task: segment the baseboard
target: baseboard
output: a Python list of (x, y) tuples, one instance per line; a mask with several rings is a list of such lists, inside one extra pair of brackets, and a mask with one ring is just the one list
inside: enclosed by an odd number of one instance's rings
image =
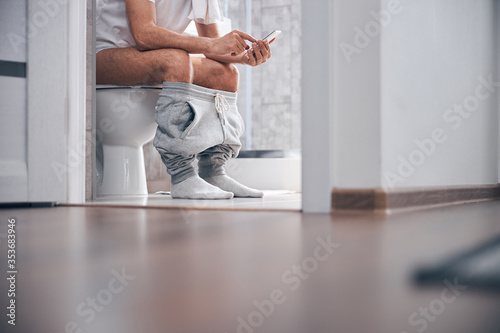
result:
[(339, 211), (390, 212), (392, 211), (430, 207), (483, 201), (488, 200), (500, 200), (500, 184), (494, 184), (490, 185), (475, 185), (453, 186), (433, 187), (411, 188), (388, 190), (380, 188), (374, 189), (342, 189), (334, 188), (332, 195), (332, 211)]
[(53, 207), (57, 206), (57, 202), (1, 202), (0, 205), (0, 209), (9, 209), (28, 208), (38, 208)]

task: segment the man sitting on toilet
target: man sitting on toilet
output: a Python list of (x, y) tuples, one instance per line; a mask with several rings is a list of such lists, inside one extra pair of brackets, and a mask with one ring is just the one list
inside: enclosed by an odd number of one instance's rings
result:
[[(154, 143), (172, 179), (171, 194), (173, 198), (204, 199), (229, 199), (233, 197), (262, 197), (263, 193), (240, 184), (225, 174), (224, 165), (228, 159), (236, 157), (241, 147), (240, 138), (244, 130), (243, 121), (237, 109), (236, 100), (239, 78), (235, 63), (256, 66), (262, 64), (271, 57), (269, 44), (240, 31), (233, 31), (220, 38), (216, 23), (222, 16), (218, 0), (97, 0), (96, 41), (97, 50), (96, 61), (97, 84), (135, 85), (164, 83), (156, 109), (157, 130)], [(194, 18), (199, 37), (181, 35)], [(199, 174), (195, 172), (192, 164), (196, 156), (198, 160)], [(253, 52), (249, 50), (245, 40), (252, 42)], [(204, 54), (206, 57), (194, 57), (190, 54)]]

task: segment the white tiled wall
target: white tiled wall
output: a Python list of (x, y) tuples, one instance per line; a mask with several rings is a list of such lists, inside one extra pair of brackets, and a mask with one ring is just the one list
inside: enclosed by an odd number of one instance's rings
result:
[[(283, 32), (272, 45), (272, 57), (266, 64), (252, 69), (252, 117), (251, 150), (281, 150), (300, 149), (301, 145), (300, 122), (301, 52), (300, 48), (301, 22), (301, 0), (252, 0), (252, 35), (257, 38), (262, 38), (270, 32), (277, 29)], [(233, 28), (246, 31), (245, 1), (229, 1), (229, 11), (228, 16), (232, 19)], [(246, 70), (244, 66), (239, 66), (241, 77), (239, 95), (239, 106), (241, 114), (246, 114)], [(244, 148), (246, 141), (244, 136), (243, 140)]]

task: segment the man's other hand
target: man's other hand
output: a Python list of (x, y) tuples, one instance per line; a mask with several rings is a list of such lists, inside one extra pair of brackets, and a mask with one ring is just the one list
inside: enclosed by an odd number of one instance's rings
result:
[(258, 41), (251, 36), (243, 32), (236, 30), (234, 30), (222, 37), (212, 39), (212, 43), (210, 48), (209, 53), (219, 55), (229, 55), (234, 56), (239, 55), (249, 48), (245, 41), (246, 40), (254, 43)]

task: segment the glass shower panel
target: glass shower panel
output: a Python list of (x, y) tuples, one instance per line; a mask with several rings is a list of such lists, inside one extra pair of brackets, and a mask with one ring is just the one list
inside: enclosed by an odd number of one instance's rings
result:
[(272, 57), (267, 63), (253, 68), (248, 66), (238, 65), (240, 76), (240, 85), (238, 101), (239, 110), (246, 122), (246, 132), (242, 139), (243, 151), (257, 151), (264, 150), (283, 151), (287, 152), (300, 150), (301, 146), (301, 99), (301, 52), (300, 48), (301, 26), (301, 0), (280, 1), (258, 0), (232, 1), (222, 0), (221, 4), (227, 16), (231, 20), (232, 28), (248, 32), (256, 38), (262, 38), (270, 32), (277, 29), (283, 32), (271, 46)]

